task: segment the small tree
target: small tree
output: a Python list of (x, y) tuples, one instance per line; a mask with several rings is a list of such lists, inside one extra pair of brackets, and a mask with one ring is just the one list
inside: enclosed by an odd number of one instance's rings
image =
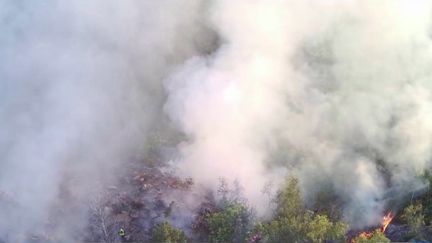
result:
[(416, 200), (417, 202), (422, 204), (422, 212), (424, 216), (424, 218), (425, 224), (430, 225), (432, 221), (432, 189), (431, 191), (432, 185), (432, 174), (431, 170), (425, 170), (422, 176), (422, 178), (424, 182), (427, 186), (425, 189), (425, 193), (424, 194), (422, 190), (420, 193), (424, 195), (422, 195)]
[(207, 218), (208, 225), (210, 233), (209, 238), (209, 242), (243, 242), (247, 235), (247, 233), (250, 227), (250, 220), (251, 212), (243, 205), (239, 203), (235, 203), (227, 206), (220, 211), (210, 214)]
[(89, 226), (90, 231), (92, 231), (92, 236), (94, 240), (101, 241), (106, 243), (110, 243), (118, 241), (118, 233), (117, 235), (118, 227), (118, 223), (113, 216), (112, 212), (112, 208), (107, 206), (107, 200), (110, 196), (109, 192), (103, 191), (99, 193), (94, 193), (93, 195), (87, 203), (89, 216), (89, 220), (91, 223)]
[(163, 222), (165, 223), (158, 224), (153, 230), (153, 232), (152, 241), (160, 243), (160, 242), (167, 243), (184, 243), (188, 242), (187, 238), (183, 231), (180, 230), (175, 228), (168, 223), (169, 222)]
[(265, 242), (323, 242), (326, 240), (334, 240), (343, 241), (347, 229), (347, 225), (341, 222), (331, 222), (326, 215), (319, 215), (307, 210), (303, 205), (302, 198), (298, 184), (298, 180), (295, 178), (290, 178), (283, 189), (278, 194), (276, 198), (276, 204), (277, 206), (274, 220), (262, 226), (262, 235)]
[(387, 243), (391, 241), (384, 235), (384, 234), (381, 230), (377, 229), (372, 234), (372, 236), (368, 236), (364, 234), (362, 234), (352, 240), (353, 243)]
[(419, 235), (423, 226), (425, 225), (422, 204), (419, 203), (414, 205), (412, 204), (405, 208), (402, 217), (406, 222), (409, 226), (412, 233), (417, 236)]
[(277, 208), (276, 209), (276, 216), (281, 217), (287, 217), (289, 218), (304, 214), (305, 209), (303, 203), (302, 197), (299, 186), (299, 182), (297, 178), (292, 177), (287, 180), (284, 188), (277, 194), (276, 201)]
[(316, 215), (307, 226), (307, 237), (313, 242), (322, 242), (325, 240), (342, 240), (347, 230), (347, 225), (343, 223), (339, 222), (333, 223), (329, 220), (327, 216), (323, 215)]

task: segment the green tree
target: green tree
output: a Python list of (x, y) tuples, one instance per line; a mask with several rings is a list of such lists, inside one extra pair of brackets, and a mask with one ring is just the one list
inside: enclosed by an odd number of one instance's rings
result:
[(402, 219), (404, 219), (409, 226), (412, 233), (417, 236), (419, 235), (423, 226), (425, 225), (422, 204), (418, 203), (414, 205), (412, 204), (405, 208), (403, 212)]
[(372, 234), (372, 236), (368, 236), (364, 234), (362, 234), (352, 240), (353, 243), (387, 243), (391, 241), (384, 235), (384, 234), (381, 230), (377, 229)]
[(342, 240), (347, 230), (347, 225), (341, 222), (336, 222), (334, 223), (329, 220), (327, 216), (323, 215), (316, 215), (310, 222), (307, 227), (307, 237), (313, 242), (322, 242), (327, 239), (336, 240)]
[(175, 228), (168, 223), (169, 222), (163, 222), (165, 223), (158, 224), (153, 230), (153, 235), (152, 240), (153, 242), (174, 243), (184, 243), (188, 242), (187, 238), (183, 231), (180, 230)]
[(303, 205), (302, 196), (299, 187), (299, 181), (295, 178), (289, 178), (286, 183), (285, 187), (279, 192), (276, 198), (276, 209), (275, 218), (268, 223), (262, 226), (262, 235), (265, 242), (323, 242), (326, 240), (343, 240), (347, 229), (347, 225), (341, 222), (331, 222), (326, 215), (318, 215), (306, 209)]
[(285, 185), (281, 191), (277, 194), (276, 199), (276, 217), (287, 217), (289, 218), (298, 216), (304, 214), (305, 209), (303, 203), (302, 197), (299, 186), (299, 182), (297, 178), (291, 177), (286, 181)]
[(432, 174), (430, 170), (425, 170), (422, 176), (422, 178), (427, 185), (428, 185), (424, 193), (422, 192), (424, 191), (419, 192), (422, 194), (416, 201), (422, 204), (422, 211), (424, 215), (424, 220), (426, 224), (430, 224), (432, 221), (432, 192), (431, 188), (432, 184)]
[(207, 220), (210, 233), (209, 238), (209, 242), (243, 242), (247, 235), (250, 225), (251, 212), (247, 207), (240, 203), (234, 203), (225, 207), (221, 210), (212, 214), (208, 215)]
[(343, 241), (344, 239), (347, 228), (346, 224), (339, 222), (331, 222), (326, 215), (315, 215), (311, 216), (305, 215), (291, 218), (282, 217), (278, 218), (263, 226), (263, 232), (264, 240), (268, 242), (323, 242), (326, 240), (334, 240)]

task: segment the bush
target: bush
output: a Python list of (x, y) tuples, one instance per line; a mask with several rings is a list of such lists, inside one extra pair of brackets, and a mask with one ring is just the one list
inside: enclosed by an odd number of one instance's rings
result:
[(307, 235), (306, 235), (309, 240), (313, 242), (322, 242), (325, 240), (339, 240), (343, 239), (347, 230), (347, 226), (343, 223), (339, 222), (334, 223), (330, 222), (326, 215), (316, 215), (306, 226)]
[(422, 228), (425, 224), (424, 219), (422, 204), (419, 204), (419, 203), (414, 205), (412, 204), (405, 208), (402, 217), (402, 219), (406, 221), (406, 222), (409, 226), (412, 233), (417, 237), (420, 233)]
[(344, 239), (347, 228), (346, 224), (339, 222), (331, 222), (326, 215), (316, 215), (312, 216), (305, 215), (291, 218), (283, 217), (278, 218), (263, 226), (263, 239), (267, 242), (323, 242), (327, 240), (332, 240), (343, 241)]
[(239, 203), (234, 203), (236, 204), (229, 205), (222, 209), (222, 210), (208, 215), (207, 220), (208, 225), (210, 234), (209, 235), (209, 242), (244, 242), (248, 231), (250, 227), (250, 218), (251, 214), (247, 207)]
[(347, 225), (341, 222), (331, 222), (327, 216), (315, 214), (304, 207), (300, 191), (298, 184), (298, 180), (294, 178), (290, 178), (287, 182), (285, 187), (278, 194), (276, 198), (276, 206), (275, 219), (262, 226), (262, 236), (265, 242), (323, 242), (326, 240), (336, 240), (343, 241), (347, 229)]
[(275, 216), (280, 217), (294, 217), (299, 215), (304, 214), (305, 209), (303, 205), (303, 201), (299, 187), (299, 182), (297, 178), (289, 178), (286, 183), (283, 189), (277, 194), (276, 199), (276, 203), (277, 207)]
[(360, 235), (352, 240), (353, 243), (386, 243), (391, 241), (384, 235), (385, 234), (378, 229), (373, 232), (372, 236), (368, 236), (364, 235), (365, 234)]
[(171, 226), (168, 222), (164, 222), (164, 223), (159, 224), (154, 228), (153, 233), (152, 241), (154, 242), (175, 243), (184, 243), (188, 242), (187, 238), (183, 231), (182, 231)]

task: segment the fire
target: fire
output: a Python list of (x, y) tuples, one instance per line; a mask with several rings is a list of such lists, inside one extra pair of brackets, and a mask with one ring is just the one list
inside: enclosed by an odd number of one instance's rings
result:
[[(383, 216), (381, 224), (380, 231), (384, 233), (386, 229), (394, 217), (393, 213), (391, 212), (390, 212)], [(373, 235), (374, 231), (364, 231), (359, 234), (358, 237), (370, 239)], [(353, 240), (351, 240), (351, 242), (356, 242)]]
[(373, 236), (373, 232), (368, 232), (366, 231), (361, 233), (360, 232), (359, 237), (370, 238)]
[(385, 232), (385, 231), (387, 227), (390, 223), (394, 217), (395, 216), (391, 213), (393, 212), (389, 212), (388, 214), (384, 216), (382, 220), (382, 224), (381, 231), (384, 232)]

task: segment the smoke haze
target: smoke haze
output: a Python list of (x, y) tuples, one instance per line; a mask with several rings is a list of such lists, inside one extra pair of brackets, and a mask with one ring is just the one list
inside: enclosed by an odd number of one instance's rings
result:
[[(1, 133), (0, 144), (1, 154), (0, 189), (6, 197), (13, 199), (12, 206), (3, 201), (0, 208), (0, 235), (9, 242), (21, 242), (27, 233), (37, 233), (47, 225), (51, 210), (59, 195), (61, 186), (66, 187), (74, 200), (84, 201), (97, 189), (98, 185), (111, 183), (122, 170), (122, 163), (143, 149), (148, 132), (160, 115), (163, 98), (162, 79), (174, 64), (195, 53), (196, 45), (193, 38), (202, 31), (200, 12), (201, 5), (196, 0), (181, 4), (175, 1), (130, 1), (119, 4), (115, 1), (0, 1), (0, 26), (2, 33), (0, 40), (0, 100)], [(84, 223), (86, 207), (76, 212), (69, 212), (79, 218), (64, 223), (71, 229)], [(78, 231), (71, 231), (75, 236)]]
[[(429, 164), (431, 147), (430, 102), (430, 84), (428, 67), (430, 62), (429, 16), (431, 7), (425, 2), (383, 1), (379, 4), (368, 1), (301, 1), (216, 1), (210, 18), (224, 43), (210, 56), (193, 57), (165, 83), (170, 96), (166, 107), (170, 116), (191, 139), (180, 147), (184, 157), (179, 169), (199, 181), (214, 183), (218, 177), (237, 178), (244, 187), (244, 192), (260, 212), (265, 214), (268, 207), (260, 191), (269, 181), (278, 185), (284, 173), (292, 173), (299, 176), (307, 197), (320, 189), (318, 185), (329, 185), (346, 201), (345, 218), (354, 227), (377, 223), (386, 207), (383, 196), (387, 190), (395, 188), (401, 193), (422, 186), (417, 177)], [(383, 175), (382, 166), (391, 174)]]
[[(376, 223), (386, 208), (386, 195), (390, 192), (397, 195), (423, 186), (419, 176), (431, 163), (432, 140), (431, 19), (431, 5), (429, 1), (389, 0), (377, 1), (276, 1), (254, 0), (175, 1), (171, 0), (145, 1), (25, 1), (0, 0), (0, 149), (1, 153), (0, 188), (0, 235), (8, 241), (20, 242), (26, 234), (42, 231), (59, 196), (61, 186), (68, 188), (74, 200), (85, 201), (99, 185), (114, 182), (124, 162), (139, 153), (148, 141), (148, 134), (160, 127), (160, 121), (168, 119), (185, 138), (176, 146), (181, 156), (173, 163), (179, 176), (191, 176), (196, 184), (215, 188), (220, 177), (237, 180), (250, 204), (264, 217), (270, 211), (268, 199), (261, 191), (270, 183), (274, 191), (288, 174), (299, 177), (306, 199), (313, 197), (322, 185), (329, 185), (345, 202), (344, 217), (354, 228)], [(59, 234), (66, 240), (81, 225), (86, 209), (82, 209)]]

